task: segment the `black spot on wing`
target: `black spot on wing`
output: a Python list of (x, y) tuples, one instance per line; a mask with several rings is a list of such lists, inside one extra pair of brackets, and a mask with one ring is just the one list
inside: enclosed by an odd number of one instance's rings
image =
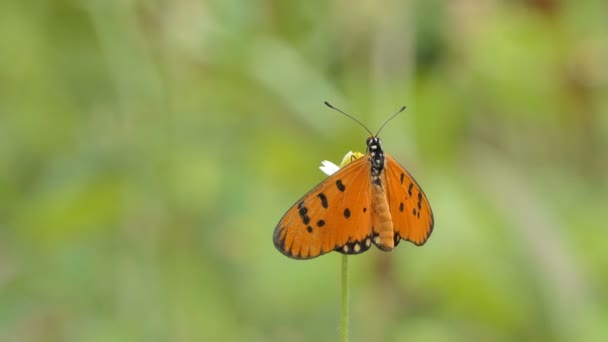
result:
[(328, 207), (328, 202), (327, 198), (325, 194), (321, 192), (317, 195), (320, 200), (321, 200), (321, 204), (323, 208), (327, 209)]
[(404, 210), (404, 206), (403, 202), (400, 202), (400, 204), (399, 208), (400, 212), (403, 212)]
[(400, 176), (400, 183), (403, 184), (404, 180), (404, 173), (401, 173)]
[(408, 192), (409, 196), (412, 196), (413, 183), (410, 183), (408, 187)]
[(336, 185), (339, 191), (344, 192), (345, 190), (345, 185), (343, 184), (341, 180), (337, 180), (336, 183)]
[(304, 203), (303, 201), (298, 204), (299, 209), (298, 212), (304, 224), (307, 225), (309, 222), (310, 224), (310, 218), (307, 214), (308, 210), (304, 205)]
[(399, 243), (401, 240), (401, 238), (399, 234), (394, 234), (394, 247), (396, 247)]
[(307, 226), (307, 228), (306, 228), (309, 233), (312, 233), (313, 229), (312, 226)]
[(320, 220), (318, 221), (317, 222), (317, 227), (323, 227), (325, 225), (325, 221), (324, 220)]
[(344, 217), (348, 219), (349, 218), (351, 214), (349, 208), (345, 208), (347, 209), (344, 209)]

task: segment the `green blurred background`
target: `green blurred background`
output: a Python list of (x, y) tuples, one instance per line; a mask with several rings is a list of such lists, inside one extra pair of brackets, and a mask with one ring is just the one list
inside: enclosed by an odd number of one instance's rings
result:
[(435, 212), (435, 231), (424, 248), (403, 242), (392, 254), (374, 250), (352, 258), (351, 341), (608, 341), (608, 5), (604, 0), (438, 1), (225, 1), (61, 0), (42, 2), (0, 1), (0, 341), (332, 341), (338, 338), (340, 295), (340, 254), (332, 253), (310, 261), (295, 261), (282, 256), (271, 243), (276, 222), (294, 201), (325, 177), (317, 168), (325, 158), (337, 163), (348, 150), (364, 151), (367, 134), (355, 123), (322, 105), (326, 99), (375, 129), (402, 104), (409, 108), (383, 130), (384, 148), (411, 171), (427, 194)]

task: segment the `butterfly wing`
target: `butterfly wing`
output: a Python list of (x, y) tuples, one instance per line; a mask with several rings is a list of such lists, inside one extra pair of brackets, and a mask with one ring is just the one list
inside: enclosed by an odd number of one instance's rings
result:
[(434, 222), (433, 214), (428, 200), (420, 186), (404, 167), (399, 164), (395, 159), (385, 154), (386, 162), (383, 175), (383, 185), (384, 183), (395, 233), (395, 245), (402, 239), (410, 241), (417, 245), (423, 245), (429, 237), (433, 230)]
[(370, 164), (368, 158), (363, 157), (354, 161), (327, 178), (305, 195), (292, 206), (281, 219), (274, 231), (273, 240), (276, 248), (286, 256), (296, 259), (309, 259), (335, 250), (347, 254), (357, 254), (366, 251), (371, 245), (371, 220)]

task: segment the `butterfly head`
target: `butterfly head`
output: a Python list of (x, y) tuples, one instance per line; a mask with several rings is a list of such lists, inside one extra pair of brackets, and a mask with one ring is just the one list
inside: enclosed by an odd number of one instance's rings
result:
[(381, 150), (381, 140), (379, 137), (375, 136), (371, 135), (373, 136), (368, 137), (366, 141), (367, 148), (367, 152), (372, 152), (377, 150)]

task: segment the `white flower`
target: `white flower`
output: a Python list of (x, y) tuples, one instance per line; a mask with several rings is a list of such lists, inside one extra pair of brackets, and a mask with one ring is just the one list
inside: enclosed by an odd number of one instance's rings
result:
[(331, 175), (338, 171), (340, 168), (340, 167), (329, 161), (326, 160), (322, 161), (322, 166), (318, 167), (322, 170), (321, 171), (328, 175)]
[(340, 168), (345, 166), (351, 162), (363, 156), (363, 154), (359, 152), (355, 152), (349, 151), (343, 158), (340, 166), (337, 165), (331, 162), (326, 160), (322, 161), (322, 166), (320, 166), (321, 171), (328, 175), (331, 175), (338, 171)]

